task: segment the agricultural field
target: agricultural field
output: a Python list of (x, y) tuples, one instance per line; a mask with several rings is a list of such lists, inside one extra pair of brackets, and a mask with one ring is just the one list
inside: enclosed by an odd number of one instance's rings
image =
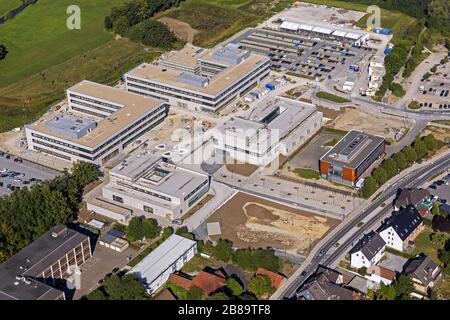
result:
[(19, 0), (2, 0), (0, 3), (0, 17), (1, 17), (5, 16), (8, 12), (21, 6), (22, 2)]
[(157, 19), (166, 17), (182, 21), (189, 24), (196, 32), (193, 43), (200, 46), (211, 47), (227, 38), (245, 28), (254, 26), (268, 18), (275, 13), (282, 10), (295, 0), (232, 0), (228, 1), (214, 0), (186, 0), (177, 8), (173, 8), (157, 15)]
[(162, 51), (147, 48), (125, 39), (111, 41), (87, 52), (73, 57), (62, 63), (54, 66), (6, 87), (0, 88), (0, 133), (9, 130), (34, 120), (47, 110), (50, 104), (54, 103), (64, 98), (65, 90), (72, 85), (84, 79), (109, 84), (116, 82), (123, 73), (143, 61), (151, 61), (160, 55)]
[(234, 247), (241, 248), (263, 248), (270, 247), (288, 251), (296, 254), (305, 255), (313, 248), (313, 246), (338, 224), (338, 220), (333, 219), (283, 205), (264, 199), (243, 193), (238, 193), (213, 214), (207, 221), (208, 223), (219, 222), (221, 230), (221, 235), (211, 236), (212, 240), (217, 240), (220, 238), (232, 240)]

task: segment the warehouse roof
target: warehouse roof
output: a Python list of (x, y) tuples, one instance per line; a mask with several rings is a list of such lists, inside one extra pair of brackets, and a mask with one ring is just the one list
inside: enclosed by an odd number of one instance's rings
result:
[(348, 168), (356, 168), (376, 150), (380, 145), (384, 143), (384, 137), (369, 134), (356, 130), (351, 130), (331, 149), (319, 160), (324, 161), (337, 165), (344, 166)]
[(173, 234), (142, 260), (137, 265), (131, 269), (128, 273), (136, 274), (142, 280), (146, 283), (150, 284), (157, 279), (164, 272), (169, 268), (192, 247), (196, 246), (196, 242), (181, 236)]

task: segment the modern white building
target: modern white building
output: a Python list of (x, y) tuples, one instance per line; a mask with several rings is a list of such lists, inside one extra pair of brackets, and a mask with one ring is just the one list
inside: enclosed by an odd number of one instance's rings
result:
[[(109, 174), (110, 181), (102, 189), (102, 198), (120, 209), (124, 206), (129, 208), (138, 210), (148, 217), (155, 215), (163, 217), (170, 220), (179, 219), (210, 191), (210, 176), (174, 165), (163, 159), (147, 153), (130, 157), (111, 170)], [(113, 219), (117, 217), (114, 208), (110, 208), (111, 214), (105, 211), (97, 212)], [(88, 207), (96, 211), (95, 207)]]
[(404, 251), (424, 228), (423, 219), (420, 214), (414, 206), (408, 206), (400, 211), (394, 212), (390, 218), (385, 221), (379, 230), (380, 235), (386, 243), (386, 246), (399, 251)]
[(351, 266), (355, 268), (359, 268), (364, 267), (368, 268), (378, 263), (383, 256), (385, 252), (386, 243), (380, 236), (378, 233), (373, 232), (363, 237), (350, 251)]
[(240, 162), (258, 165), (265, 165), (281, 154), (289, 156), (318, 131), (321, 127), (323, 114), (317, 111), (314, 105), (281, 97), (269, 96), (260, 102), (250, 113), (243, 117), (233, 117), (216, 127), (213, 134), (213, 144), (217, 153), (222, 154), (226, 157), (230, 157)]
[(260, 81), (269, 75), (270, 61), (268, 57), (240, 49), (237, 45), (229, 44), (220, 48), (209, 50), (188, 45), (183, 49), (169, 56), (157, 65), (144, 63), (124, 75), (128, 91), (164, 100), (171, 105), (195, 111), (214, 113), (235, 101), (260, 83)]
[(28, 149), (48, 154), (70, 162), (81, 160), (101, 165), (119, 153), (128, 145), (132, 143), (139, 137), (161, 123), (166, 117), (169, 106), (162, 101), (146, 97), (115, 88), (88, 81), (82, 81), (67, 90), (69, 108), (49, 113), (37, 121), (25, 127)]
[(153, 293), (165, 283), (171, 274), (181, 269), (197, 252), (197, 243), (194, 241), (178, 235), (173, 234), (128, 272), (128, 274), (135, 274), (144, 282), (149, 293)]

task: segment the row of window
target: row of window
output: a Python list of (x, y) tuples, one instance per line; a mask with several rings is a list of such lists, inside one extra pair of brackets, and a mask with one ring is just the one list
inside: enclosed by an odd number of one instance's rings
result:
[(184, 197), (184, 201), (186, 201), (188, 199), (204, 186), (208, 183), (208, 180), (206, 180), (202, 183), (186, 196)]
[(143, 193), (147, 194), (152, 196), (166, 201), (171, 202), (172, 199), (171, 198), (154, 192), (150, 191), (134, 186), (132, 186), (121, 181), (117, 181), (117, 184), (122, 187), (130, 189)]
[(69, 93), (69, 96), (77, 99), (100, 105), (111, 108), (115, 110), (119, 110), (124, 106), (119, 106), (104, 102), (94, 99), (81, 96), (71, 93)]
[[(72, 99), (69, 101), (73, 104), (77, 104), (77, 105), (86, 107), (90, 109), (94, 109), (99, 111), (107, 113), (107, 115), (109, 115), (115, 112), (115, 110), (112, 110), (97, 106), (87, 103)], [(88, 110), (86, 111), (90, 111), (92, 110)]]

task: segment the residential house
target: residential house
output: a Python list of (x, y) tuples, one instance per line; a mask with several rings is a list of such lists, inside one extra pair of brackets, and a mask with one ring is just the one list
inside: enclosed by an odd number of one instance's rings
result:
[(324, 268), (319, 267), (315, 274), (301, 287), (297, 293), (298, 300), (361, 300), (363, 295), (341, 285), (342, 277), (339, 272), (327, 270)]
[(188, 291), (189, 291), (195, 286), (201, 289), (206, 297), (216, 292), (221, 290), (225, 286), (225, 282), (228, 276), (220, 269), (216, 270), (208, 268), (200, 272), (192, 278), (187, 278), (186, 276), (179, 274), (171, 274), (168, 279), (168, 283), (169, 282)]
[(367, 269), (366, 278), (377, 284), (384, 283), (385, 285), (389, 285), (390, 284), (395, 280), (396, 276), (396, 272), (381, 266), (373, 265)]
[(423, 229), (424, 228), (423, 219), (415, 207), (410, 205), (405, 208), (393, 213), (392, 216), (385, 221), (378, 231), (379, 234), (386, 243), (386, 246), (399, 251), (404, 251)]
[(261, 267), (257, 269), (255, 274), (258, 275), (263, 275), (269, 277), (271, 281), (272, 285), (275, 289), (278, 289), (282, 282), (286, 279), (284, 276)]
[(432, 205), (431, 197), (429, 191), (422, 189), (411, 189), (402, 189), (396, 200), (394, 202), (394, 209), (397, 211), (410, 205), (414, 206), (418, 210), (422, 217), (426, 216), (430, 212)]
[(428, 290), (434, 287), (440, 280), (442, 276), (442, 271), (440, 267), (428, 256), (424, 255), (420, 255), (409, 262), (405, 269), (403, 273), (408, 276), (410, 276), (414, 284), (415, 291), (410, 295), (420, 298), (426, 297), (428, 294)]
[(384, 255), (386, 243), (378, 233), (372, 232), (370, 234), (366, 235), (350, 250), (351, 266), (357, 268), (365, 267), (367, 268), (379, 262)]

